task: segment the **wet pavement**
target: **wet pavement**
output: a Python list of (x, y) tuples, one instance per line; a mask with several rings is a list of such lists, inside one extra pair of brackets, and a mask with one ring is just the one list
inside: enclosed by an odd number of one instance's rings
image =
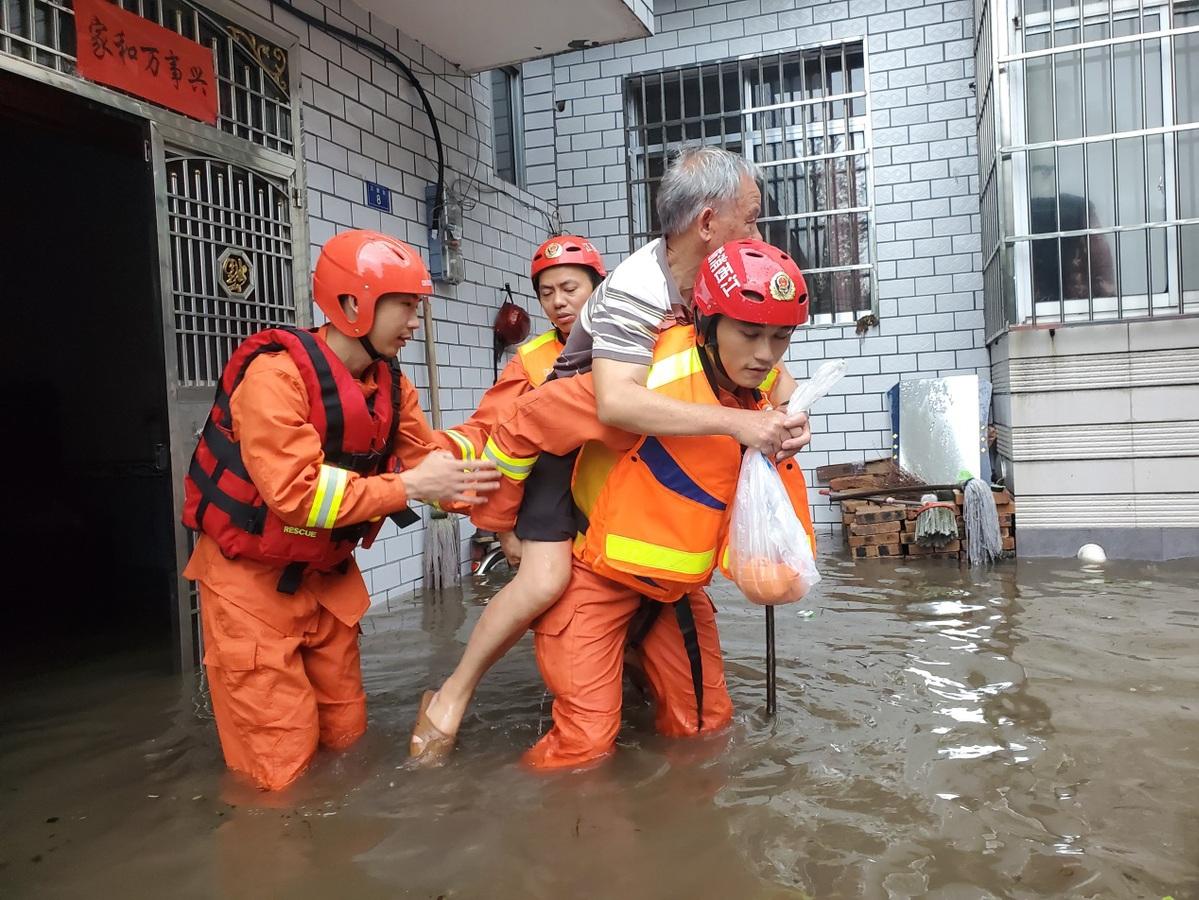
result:
[(367, 619), (363, 645), (371, 731), (345, 755), (323, 755), (297, 786), (273, 798), (247, 788), (225, 773), (199, 681), (137, 671), (135, 659), (0, 685), (0, 897), (835, 898), (1199, 898), (1199, 564), (1009, 561), (980, 576), (947, 561), (851, 563), (837, 554), (822, 560), (825, 580), (804, 604), (778, 609), (779, 711), (773, 722), (764, 717), (763, 616), (726, 586), (714, 590), (737, 719), (728, 734), (703, 741), (666, 741), (651, 734), (649, 711), (629, 692), (617, 757), (591, 772), (538, 775), (519, 768), (517, 756), (546, 727), (549, 705), (526, 639), (488, 678), (461, 735), (461, 748), (450, 766), (430, 772), (405, 769), (407, 736), (419, 692), (452, 666), (485, 592), (414, 600)]

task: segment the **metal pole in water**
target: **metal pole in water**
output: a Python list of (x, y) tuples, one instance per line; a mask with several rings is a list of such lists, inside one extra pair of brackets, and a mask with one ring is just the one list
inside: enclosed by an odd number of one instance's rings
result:
[(767, 694), (766, 711), (768, 717), (773, 717), (776, 712), (776, 671), (774, 606), (766, 606), (765, 610), (766, 616), (766, 690)]

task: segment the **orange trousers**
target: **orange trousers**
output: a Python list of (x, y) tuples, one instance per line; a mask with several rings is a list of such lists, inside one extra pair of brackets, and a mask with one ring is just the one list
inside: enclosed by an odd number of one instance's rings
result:
[[(552, 714), (554, 726), (523, 756), (523, 762), (535, 768), (577, 767), (611, 754), (620, 725), (624, 655), (630, 625), (643, 602), (637, 591), (596, 574), (576, 559), (570, 584), (560, 601), (533, 624), (536, 658), (544, 680), (555, 697)], [(722, 730), (732, 719), (732, 706), (725, 680), (714, 607), (704, 591), (697, 589), (678, 601), (689, 606), (694, 621), (702, 670), (702, 729), (693, 678), (692, 666), (673, 606), (665, 603), (640, 644), (641, 657), (656, 707), (655, 726), (665, 736), (682, 737)]]
[(200, 583), (200, 607), (205, 650), (204, 659), (218, 734), (227, 766), (252, 778), (263, 790), (280, 790), (295, 780), (308, 766), (320, 745), (340, 750), (356, 740), (366, 731), (366, 705), (362, 682), (357, 627), (344, 624), (322, 606), (311, 630), (297, 636), (285, 635)]

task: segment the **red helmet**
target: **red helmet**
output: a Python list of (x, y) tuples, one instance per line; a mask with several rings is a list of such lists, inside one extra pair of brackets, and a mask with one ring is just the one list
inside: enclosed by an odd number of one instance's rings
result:
[(574, 265), (589, 268), (602, 280), (607, 274), (600, 254), (591, 242), (581, 236), (559, 235), (550, 238), (539, 247), (533, 255), (531, 267), (531, 277), (535, 291), (540, 273), (549, 268), (559, 265)]
[(694, 286), (693, 303), (702, 316), (725, 315), (733, 319), (762, 325), (797, 326), (804, 324), (808, 318), (808, 295), (804, 278), (797, 264), (790, 256), (761, 240), (743, 239), (730, 242), (717, 249), (700, 266)]
[(502, 342), (505, 347), (521, 343), (528, 336), (530, 329), (530, 319), (528, 313), (522, 308), (510, 300), (506, 300), (498, 310), (493, 325), (493, 329), (496, 336)]
[[(323, 246), (315, 268), (313, 286), (314, 300), (336, 329), (350, 336), (364, 336), (371, 330), (376, 303), (381, 296), (394, 293), (428, 296), (432, 294), (432, 281), (429, 271), (417, 251), (406, 243), (382, 233), (365, 230), (350, 230), (335, 235)], [(354, 296), (358, 302), (358, 318), (350, 323), (342, 308), (341, 298), (347, 295)]]

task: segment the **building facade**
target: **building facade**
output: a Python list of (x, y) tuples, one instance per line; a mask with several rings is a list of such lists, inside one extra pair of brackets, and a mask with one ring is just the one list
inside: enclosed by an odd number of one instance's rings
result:
[[(135, 259), (152, 329), (143, 331), (148, 408), (125, 417), (131, 448), (89, 483), (116, 497), (153, 482), (161, 496), (144, 532), (175, 534), (158, 555), (178, 594), (172, 613), (182, 658), (190, 654), (195, 608), (176, 572), (188, 542), (177, 522), (178, 486), (222, 363), (239, 339), (268, 324), (310, 324), (309, 275), (320, 245), (340, 228), (381, 228), (443, 259), (447, 239), (460, 250), (458, 278), (436, 284), (437, 407), (447, 427), (467, 417), (494, 376), (491, 318), (509, 289), (543, 326), (526, 274), (531, 251), (550, 234), (565, 230), (591, 237), (612, 265), (657, 231), (652, 198), (670, 151), (687, 143), (723, 146), (759, 162), (765, 173), (762, 232), (802, 261), (813, 293), (813, 324), (796, 337), (788, 362), (799, 378), (824, 359), (846, 358), (850, 374), (816, 411), (804, 468), (881, 456), (893, 443), (886, 393), (899, 379), (975, 373), (992, 380), (1003, 467), (1019, 498), (1021, 552), (1066, 552), (1078, 537), (1102, 535), (1134, 555), (1173, 555), (1199, 535), (1199, 368), (1198, 180), (1199, 20), (1195, 2), (1068, 4), (1007, 0), (732, 0), (593, 0), (563, 13), (536, 0), (513, 3), (501, 19), (481, 0), (409, 10), (384, 2), (297, 0), (122, 0), (123, 9), (214, 50), (220, 116), (206, 125), (138, 95), (80, 77), (73, 6), (53, 0), (12, 0), (0, 16), (0, 123), (12, 135), (5, 176), (58, 184), (51, 153), (88, 155), (90, 184), (117, 184), (109, 155), (143, 198), (120, 213), (128, 233), (146, 240)], [(397, 599), (419, 586), (423, 531), (390, 526), (359, 559), (376, 603)], [(119, 233), (65, 187), (60, 200), (94, 236)], [(413, 342), (400, 360), (432, 408), (423, 342)], [(46, 193), (10, 200), (10, 220), (44, 214)], [(839, 515), (813, 487), (815, 521), (832, 530)], [(28, 376), (10, 359), (3, 383), (15, 392)], [(446, 217), (429, 226), (439, 172)], [(14, 259), (43, 252), (14, 232)], [(124, 293), (130, 276), (88, 282)], [(111, 253), (91, 240), (99, 269)], [(79, 292), (62, 270), (62, 291)]]

